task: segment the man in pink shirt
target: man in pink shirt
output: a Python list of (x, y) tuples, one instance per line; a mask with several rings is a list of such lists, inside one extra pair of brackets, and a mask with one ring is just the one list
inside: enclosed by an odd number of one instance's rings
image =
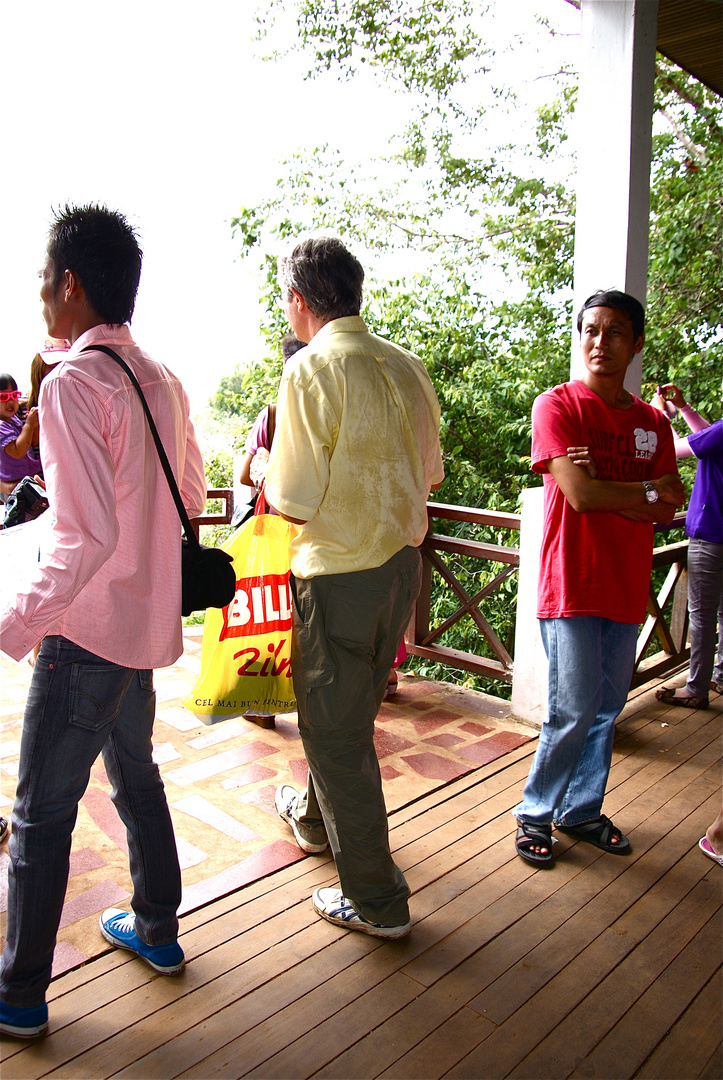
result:
[(172, 664), (181, 653), (181, 535), (179, 519), (136, 391), (116, 361), (91, 347), (107, 343), (130, 365), (142, 386), (190, 517), (203, 512), (207, 485), (184, 390), (174, 375), (135, 346), (129, 330), (143, 259), (134, 230), (119, 213), (91, 205), (60, 212), (51, 227), (40, 293), (48, 333), (71, 342), (69, 354), (44, 380), (40, 392), (41, 450), (53, 522), (33, 581), (0, 611), (2, 651), (19, 661), (41, 640), (25, 711), (10, 847), (7, 938), (0, 966), (0, 1032), (28, 1039), (44, 1034), (48, 1024), (45, 997), (67, 882), (72, 831), (93, 763), (101, 752), (114, 802), (127, 831), (135, 915), (110, 909), (101, 916), (101, 932), (111, 943), (136, 953), (161, 974), (177, 974), (185, 960), (177, 939), (181, 881), (171, 820), (159, 771), (152, 759), (152, 734), (155, 711), (152, 668)]

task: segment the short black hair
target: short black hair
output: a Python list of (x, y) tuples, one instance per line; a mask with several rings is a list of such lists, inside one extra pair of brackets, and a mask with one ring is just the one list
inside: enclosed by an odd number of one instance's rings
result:
[(0, 391), (6, 391), (10, 390), (14, 391), (18, 390), (17, 384), (14, 378), (9, 373), (0, 373)]
[(340, 239), (333, 237), (308, 238), (297, 244), (290, 256), (282, 258), (279, 267), (279, 282), (287, 300), (292, 288), (301, 295), (314, 315), (329, 320), (359, 314), (361, 307), (364, 270), (354, 255), (349, 252)]
[(577, 316), (577, 327), (579, 334), (581, 331), (584, 312), (592, 307), (607, 307), (623, 311), (631, 320), (633, 327), (634, 335), (636, 339), (643, 334), (645, 326), (645, 311), (641, 303), (633, 296), (624, 292), (612, 289), (614, 290), (599, 290), (586, 299)]
[(89, 304), (105, 323), (122, 324), (130, 321), (132, 317), (141, 273), (142, 253), (135, 230), (121, 213), (99, 205), (90, 204), (78, 207), (67, 205), (57, 213), (49, 231), (47, 252), (54, 265), (54, 285), (57, 290), (66, 269), (76, 274), (83, 287)]
[(281, 351), (284, 362), (288, 360), (292, 356), (301, 349), (305, 347), (305, 343), (300, 341), (294, 333), (288, 333), (282, 338), (281, 345)]

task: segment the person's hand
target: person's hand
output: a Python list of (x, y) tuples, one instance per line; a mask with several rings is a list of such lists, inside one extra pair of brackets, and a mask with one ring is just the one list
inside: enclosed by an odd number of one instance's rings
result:
[(47, 490), (46, 485), (44, 481), (40, 476), (36, 474), (33, 478), (33, 481), (39, 485), (43, 490)]
[(666, 474), (651, 482), (658, 492), (660, 501), (664, 502), (678, 509), (683, 506), (686, 500), (686, 491), (677, 473)]
[(586, 469), (592, 479), (596, 479), (596, 467), (587, 447), (567, 447), (567, 455), (573, 463)]
[(669, 401), (679, 409), (685, 407), (686, 403), (683, 394), (677, 385), (671, 383), (663, 385), (660, 389), (664, 392), (662, 396), (665, 401)]
[(29, 426), (31, 430), (37, 427), (39, 420), (37, 407), (32, 407), (28, 412), (25, 419), (25, 424)]
[(265, 478), (269, 460), (269, 452), (265, 447), (261, 447), (256, 451), (249, 468), (250, 479), (257, 489), (259, 489)]

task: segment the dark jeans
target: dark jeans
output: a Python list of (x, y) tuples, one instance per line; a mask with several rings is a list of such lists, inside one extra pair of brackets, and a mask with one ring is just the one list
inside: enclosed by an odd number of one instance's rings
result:
[(176, 913), (181, 897), (181, 880), (173, 830), (162, 781), (152, 757), (152, 732), (156, 710), (151, 671), (124, 668), (99, 658), (60, 636), (44, 639), (33, 673), (25, 712), (9, 856), (7, 940), (0, 968), (0, 999), (20, 1007), (41, 1004), (50, 979), (53, 953), (67, 885), (72, 834), (79, 802), (86, 789), (92, 765), (101, 752), (112, 790), (111, 796), (127, 831), (137, 933), (147, 944), (166, 944), (176, 940), (178, 931)]
[(380, 568), (291, 581), (294, 604), (294, 630), (292, 660), (300, 729), (310, 773), (310, 782), (297, 811), (300, 830), (313, 843), (327, 835), (338, 871), (342, 890), (357, 911), (373, 922), (394, 927), (409, 921), (408, 887), (390, 852), (386, 809), (374, 741), (374, 725), (399, 643), (411, 617), (421, 584), (421, 557), (417, 548), (405, 547)]
[(717, 683), (723, 683), (723, 634), (720, 634), (716, 659), (716, 632), (723, 621), (723, 544), (691, 538), (689, 542), (688, 561), (688, 602), (690, 621), (691, 658), (687, 689), (690, 694), (697, 697), (708, 697), (711, 678)]

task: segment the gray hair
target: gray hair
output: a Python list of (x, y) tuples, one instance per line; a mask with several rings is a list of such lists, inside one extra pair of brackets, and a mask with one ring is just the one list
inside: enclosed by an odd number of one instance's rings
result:
[(364, 271), (356, 257), (349, 252), (337, 237), (318, 237), (304, 240), (297, 244), (290, 255), (280, 260), (278, 279), (285, 299), (289, 299), (292, 289), (299, 293), (315, 316), (329, 320), (359, 314), (361, 306)]

